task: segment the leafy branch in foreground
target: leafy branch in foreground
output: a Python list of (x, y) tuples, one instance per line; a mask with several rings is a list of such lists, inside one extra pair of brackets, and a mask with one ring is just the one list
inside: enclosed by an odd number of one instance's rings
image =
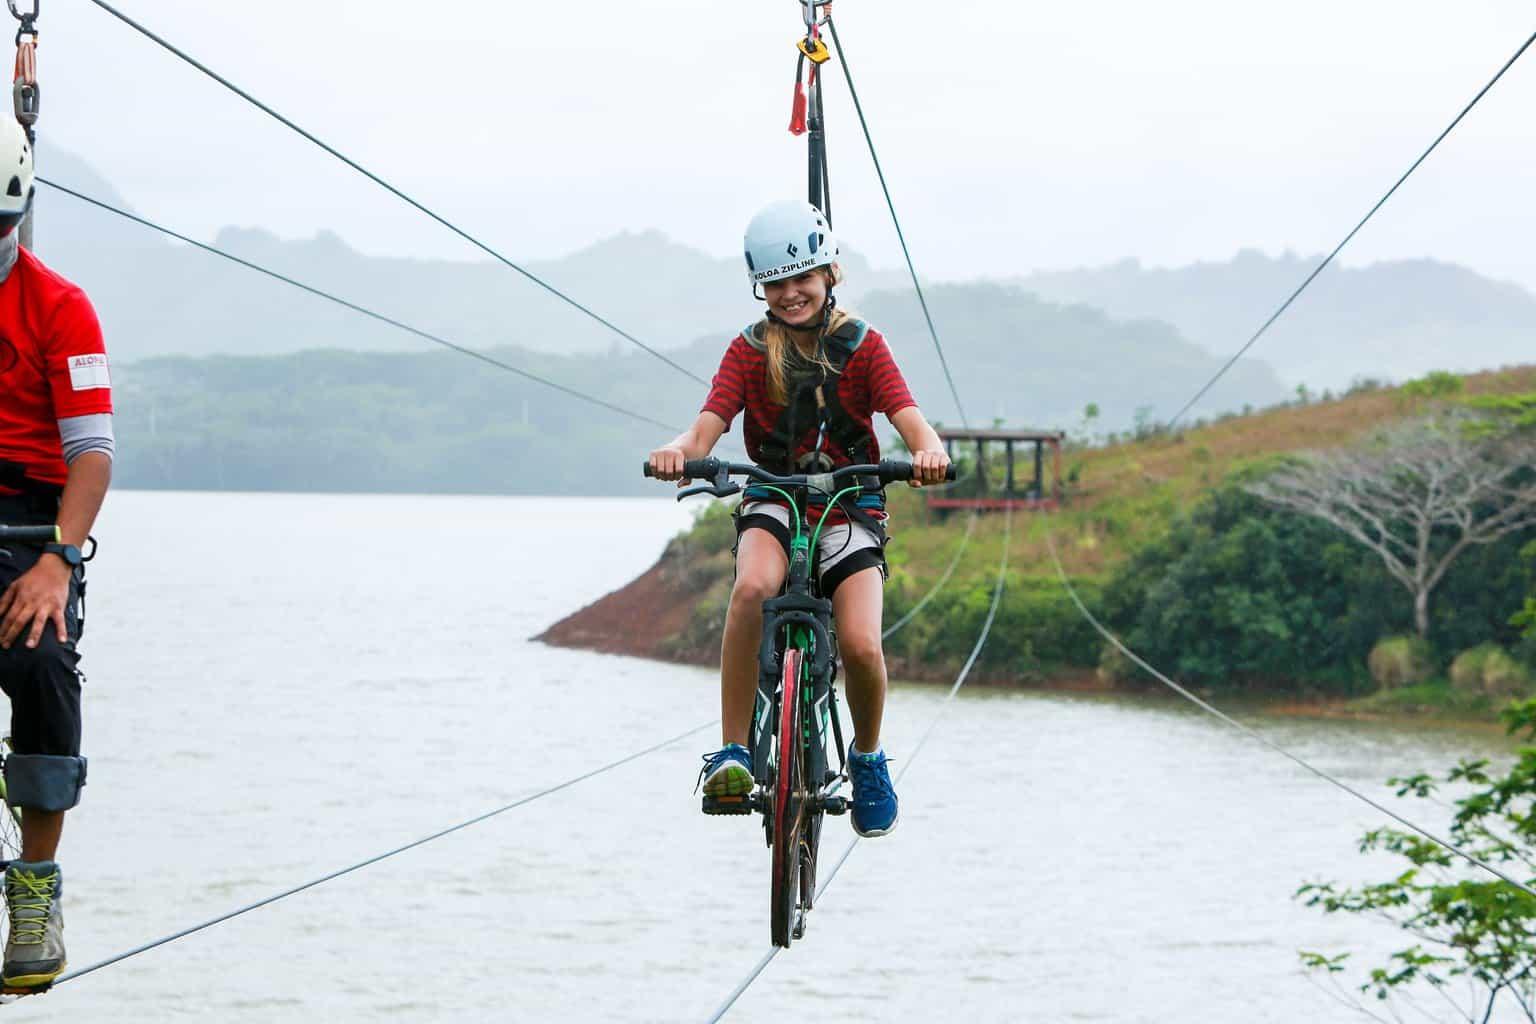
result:
[[(1391, 954), (1387, 963), (1371, 969), (1356, 991), (1392, 1015), (1381, 1017), (1342, 984), (1348, 954), (1300, 953), (1303, 968), (1364, 1015), (1380, 1020), (1401, 1020), (1397, 1006), (1409, 1006), (1430, 1020), (1444, 1020), (1448, 1011), (1473, 1024), (1485, 1024), (1500, 1005), (1536, 1023), (1536, 899), (1502, 881), (1488, 879), (1439, 845), (1412, 833), (1383, 827), (1364, 834), (1359, 847), (1362, 853), (1389, 853), (1405, 863), (1401, 873), (1383, 882), (1351, 888), (1331, 882), (1302, 885), (1296, 897), (1326, 913), (1364, 914), (1386, 921), (1411, 937), (1413, 943)], [(1485, 760), (1464, 760), (1438, 776), (1422, 773), (1389, 780), (1399, 795), (1438, 803), (1443, 789), (1455, 790), (1449, 837), (1458, 847), (1521, 878), (1536, 879), (1536, 745), (1536, 698), (1513, 703), (1501, 713), (1509, 732), (1525, 738), (1513, 764), (1501, 773)], [(1429, 994), (1435, 997), (1435, 1012), (1426, 1012), (1417, 1002)]]

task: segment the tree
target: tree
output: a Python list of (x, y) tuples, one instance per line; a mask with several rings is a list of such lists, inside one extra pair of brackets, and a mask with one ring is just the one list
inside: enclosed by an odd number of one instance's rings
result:
[(1502, 429), (1485, 417), (1446, 412), (1423, 417), (1382, 430), (1363, 443), (1343, 450), (1312, 455), (1248, 488), (1261, 499), (1322, 519), (1377, 554), (1388, 571), (1412, 595), (1415, 628), (1420, 637), (1428, 634), (1430, 595), (1457, 559), (1471, 546), (1491, 543), (1513, 532), (1536, 526), (1536, 441), (1525, 431)]
[[(1361, 853), (1386, 852), (1407, 861), (1406, 870), (1382, 883), (1351, 888), (1325, 883), (1303, 885), (1296, 896), (1326, 913), (1367, 914), (1395, 925), (1412, 938), (1412, 944), (1391, 954), (1386, 964), (1371, 969), (1357, 991), (1370, 996), (1395, 1020), (1403, 1020), (1395, 1006), (1408, 1003), (1427, 1020), (1457, 1019), (1479, 1024), (1490, 1020), (1497, 1005), (1512, 1006), (1525, 1020), (1536, 1022), (1536, 898), (1471, 866), (1441, 846), (1411, 832), (1384, 827), (1365, 834), (1360, 845)], [(1410, 795), (1439, 807), (1441, 786), (1456, 787), (1449, 840), (1458, 847), (1514, 877), (1530, 882), (1536, 873), (1536, 746), (1520, 748), (1515, 762), (1502, 776), (1491, 773), (1488, 761), (1463, 761), (1437, 779), (1426, 773), (1389, 780), (1401, 797)], [(1348, 953), (1333, 955), (1303, 951), (1303, 966), (1328, 980), (1366, 1016), (1385, 1021), (1339, 983), (1348, 969)], [(1536, 740), (1536, 699), (1514, 703), (1502, 713), (1508, 730)], [(1422, 996), (1433, 996), (1432, 1013), (1415, 1004)]]

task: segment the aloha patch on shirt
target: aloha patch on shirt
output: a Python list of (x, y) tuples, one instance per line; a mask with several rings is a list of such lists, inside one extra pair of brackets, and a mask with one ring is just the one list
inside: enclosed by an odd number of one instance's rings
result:
[(20, 249), (16, 265), (0, 287), (0, 459), (20, 464), (30, 480), (61, 486), (67, 478), (58, 425), (59, 419), (112, 412), (110, 370), (99, 321), (89, 300), (80, 288), (51, 270), (26, 249)]
[(108, 358), (104, 352), (100, 353), (70, 356), (67, 361), (69, 369), (71, 387), (75, 391), (98, 389), (110, 389), (110, 380)]

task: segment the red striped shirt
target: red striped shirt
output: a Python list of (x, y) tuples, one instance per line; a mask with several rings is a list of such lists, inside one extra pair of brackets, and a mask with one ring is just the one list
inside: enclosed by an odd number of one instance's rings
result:
[[(754, 461), (761, 461), (761, 446), (784, 412), (784, 406), (768, 400), (766, 355), (739, 334), (727, 347), (702, 410), (719, 416), (729, 427), (737, 415), (744, 412), (743, 433), (745, 449)], [(837, 379), (838, 396), (843, 410), (867, 437), (868, 462), (878, 461), (880, 448), (873, 426), (873, 415), (880, 413), (888, 417), (916, 404), (882, 334), (871, 327)], [(796, 457), (813, 450), (819, 434), (814, 423), (796, 443)], [(835, 466), (851, 464), (849, 456), (827, 444), (823, 446)]]

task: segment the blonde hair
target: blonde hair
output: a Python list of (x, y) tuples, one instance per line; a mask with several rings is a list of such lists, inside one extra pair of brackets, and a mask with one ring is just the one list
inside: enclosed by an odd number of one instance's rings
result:
[[(784, 406), (788, 401), (788, 383), (790, 355), (797, 347), (795, 332), (773, 319), (765, 319), (761, 325), (761, 336), (764, 346), (767, 375), (767, 393), (771, 403)], [(809, 356), (802, 350), (799, 354), (821, 368), (830, 376), (837, 376), (840, 371), (828, 359), (822, 346), (818, 344)], [(833, 307), (821, 332), (822, 337), (831, 334), (852, 317), (849, 312)], [(833, 263), (827, 271), (829, 291), (844, 280), (840, 265)]]

